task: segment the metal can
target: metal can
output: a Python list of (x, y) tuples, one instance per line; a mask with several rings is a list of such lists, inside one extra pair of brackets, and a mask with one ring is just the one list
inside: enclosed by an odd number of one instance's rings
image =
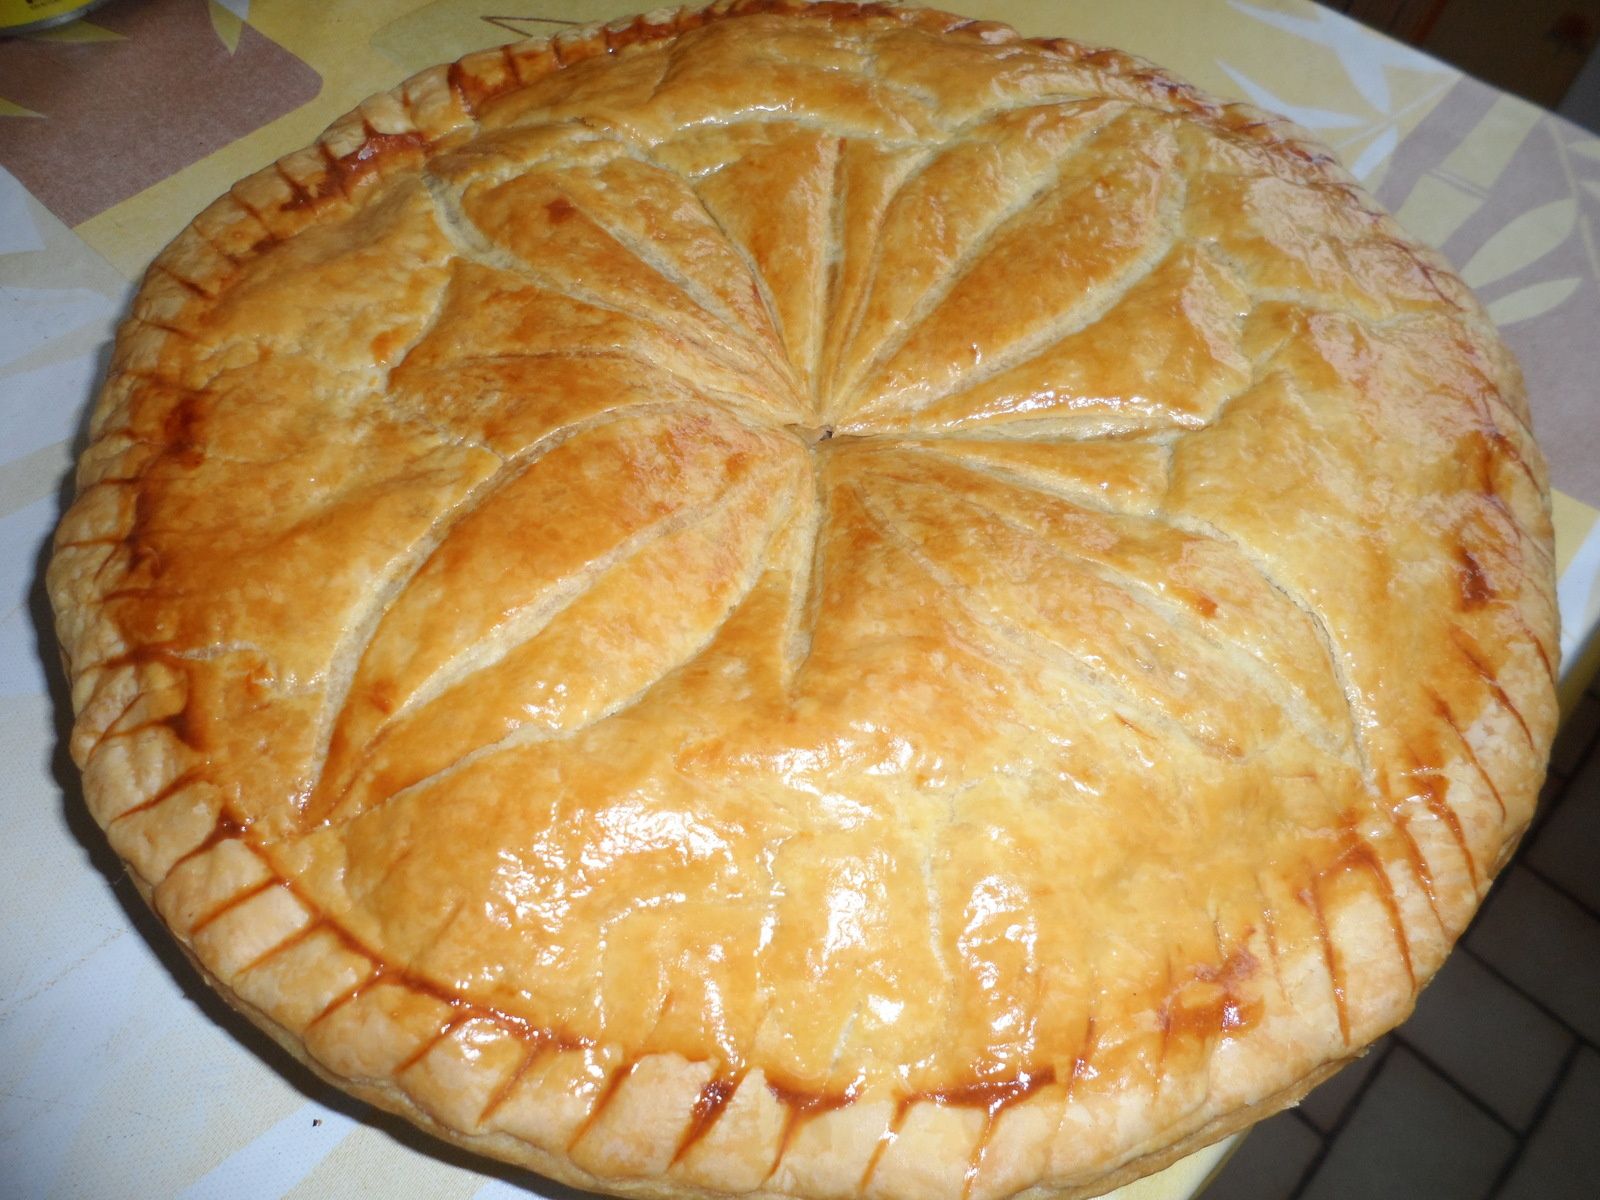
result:
[(105, 0), (0, 0), (0, 37), (43, 30), (64, 24), (83, 16), (107, 1)]

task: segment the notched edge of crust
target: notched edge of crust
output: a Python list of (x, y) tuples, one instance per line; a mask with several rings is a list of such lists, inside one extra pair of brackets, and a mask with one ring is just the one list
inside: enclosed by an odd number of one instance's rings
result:
[[(129, 648), (100, 602), (128, 573), (117, 552), (135, 520), (126, 493), (143, 449), (118, 435), (138, 379), (156, 376), (166, 348), (192, 314), (215, 303), (250, 255), (344, 209), (376, 181), (414, 164), (477, 127), (476, 111), (499, 95), (583, 59), (669, 39), (716, 19), (763, 13), (801, 14), (824, 20), (887, 19), (940, 34), (973, 37), (986, 43), (1020, 41), (1103, 70), (1151, 106), (1180, 111), (1235, 137), (1247, 138), (1277, 154), (1302, 178), (1345, 188), (1425, 270), (1455, 281), (1444, 257), (1409, 238), (1391, 216), (1366, 203), (1355, 182), (1307, 130), (1246, 104), (1216, 102), (1164, 70), (1121, 51), (1092, 49), (1066, 39), (1027, 39), (1006, 26), (925, 9), (796, 0), (722, 0), (704, 8), (660, 9), (629, 19), (587, 26), (466, 56), (452, 65), (430, 67), (333, 122), (318, 140), (239, 181), (195, 218), (153, 261), (117, 337), (111, 374), (91, 414), (91, 445), (79, 463), (78, 496), (58, 530), (47, 578), (77, 716), (73, 754), (83, 768), (127, 711), (111, 712), (130, 685), (137, 696), (157, 684), (149, 664), (114, 665)], [(436, 1120), (393, 1079), (356, 1082), (329, 1071), (308, 1051), (303, 1037), (246, 1000), (206, 962), (189, 935), (176, 940), (214, 989), (319, 1076), (449, 1142), (572, 1184), (630, 1195), (687, 1197), (719, 1195), (671, 1176), (631, 1180), (591, 1175), (569, 1159), (505, 1133), (467, 1134)], [(1087, 1198), (1141, 1177), (1294, 1103), (1351, 1059), (1335, 1056), (1263, 1098), (1195, 1124), (1188, 1109), (1156, 1137), (1178, 1133), (1177, 1139), (1070, 1185), (1034, 1184), (1014, 1194), (1039, 1200)], [(91, 810), (107, 828), (135, 810), (156, 806), (196, 764), (196, 754), (159, 727), (125, 733), (128, 764), (97, 773)], [(226, 804), (212, 796), (212, 831), (176, 857), (123, 852), (138, 890), (160, 911), (158, 890), (180, 862), (192, 861), (243, 832), (226, 828)], [(1519, 375), (1477, 299), (1457, 280), (1446, 296), (1494, 356), (1502, 400), (1524, 425), (1529, 417)], [(1347, 1047), (1371, 1041), (1409, 1014), (1390, 1004), (1368, 1008), (1348, 1032)], [(1462, 930), (1451, 920), (1415, 975), (1424, 983)], [(1479, 899), (1521, 834), (1519, 828), (1490, 848), (1491, 868), (1476, 889)], [(1284, 1073), (1265, 1046), (1261, 1049), (1262, 1077)], [(796, 1194), (759, 1188), (744, 1194), (775, 1197)], [(263, 895), (259, 879), (242, 889)]]

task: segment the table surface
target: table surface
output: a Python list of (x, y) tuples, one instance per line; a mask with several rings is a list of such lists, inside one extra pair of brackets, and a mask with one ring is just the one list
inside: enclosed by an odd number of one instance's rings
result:
[[(0, 753), (9, 767), (0, 778), (0, 906), (8, 926), (0, 954), (0, 1176), (16, 1196), (342, 1197), (403, 1192), (418, 1199), (538, 1194), (577, 1194), (455, 1153), (328, 1089), (209, 995), (140, 901), (84, 809), (59, 737), (65, 709), (40, 574), (81, 425), (138, 274), (166, 241), (231, 181), (310, 141), (335, 117), (422, 67), (522, 36), (547, 36), (577, 21), (610, 19), (638, 8), (627, 0), (384, 0), (362, 3), (315, 0), (122, 0), (42, 37), (0, 41)], [(1144, 54), (1214, 93), (1246, 99), (1312, 128), (1415, 235), (1441, 248), (1479, 293), (1522, 361), (1554, 484), (1565, 696), (1577, 694), (1600, 648), (1600, 401), (1588, 367), (1600, 321), (1600, 138), (1306, 1), (1286, 0), (949, 0), (966, 13)], [(1116, 1194), (1123, 1200), (1172, 1200), (1193, 1195), (1227, 1149), (1224, 1144)]]

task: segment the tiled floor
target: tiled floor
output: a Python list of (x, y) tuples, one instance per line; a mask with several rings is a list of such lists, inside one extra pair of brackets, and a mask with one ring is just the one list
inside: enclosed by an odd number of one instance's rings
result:
[(1599, 680), (1569, 718), (1556, 747), (1544, 801), (1531, 831), (1460, 945), (1421, 999), (1412, 1019), (1300, 1104), (1255, 1128), (1205, 1195), (1207, 1200), (1600, 1200), (1600, 685)]

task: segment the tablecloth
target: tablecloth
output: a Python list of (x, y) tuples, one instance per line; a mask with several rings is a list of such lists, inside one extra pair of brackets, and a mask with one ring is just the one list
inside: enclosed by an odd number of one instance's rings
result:
[[(66, 711), (40, 575), (87, 407), (104, 369), (114, 328), (146, 263), (189, 218), (235, 179), (310, 141), (335, 117), (422, 67), (509, 40), (621, 15), (638, 7), (627, 0), (376, 0), (119, 0), (82, 21), (30, 39), (0, 40), (0, 756), (0, 1182), (0, 1192), (25, 1197), (478, 1197), (574, 1193), (442, 1148), (398, 1122), (333, 1093), (210, 995), (149, 915), (85, 812), (60, 740)], [(1480, 293), (1521, 359), (1554, 479), (1565, 691), (1574, 695), (1592, 669), (1600, 614), (1600, 406), (1591, 359), (1600, 330), (1600, 138), (1303, 0), (948, 0), (972, 15), (1141, 53), (1210, 90), (1283, 113), (1318, 133), (1414, 234), (1441, 248)], [(1189, 1197), (1226, 1150), (1219, 1146), (1118, 1195), (1128, 1200)]]

